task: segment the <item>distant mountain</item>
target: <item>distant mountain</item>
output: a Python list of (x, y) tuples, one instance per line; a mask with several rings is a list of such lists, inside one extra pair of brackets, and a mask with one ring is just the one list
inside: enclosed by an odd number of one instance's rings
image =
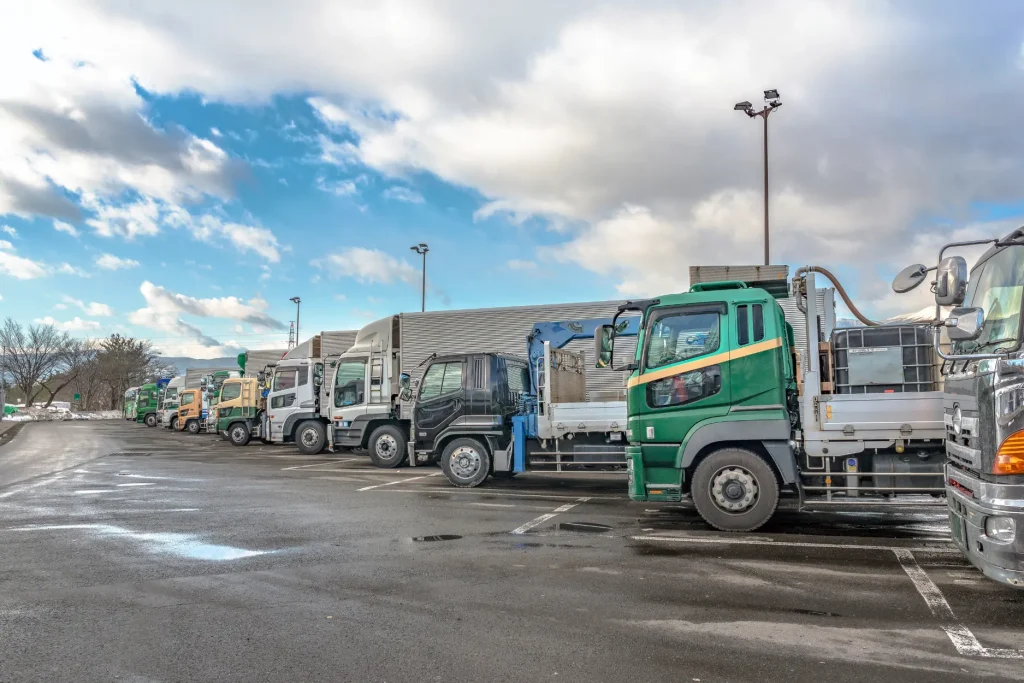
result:
[(208, 359), (198, 359), (187, 357), (181, 357), (159, 356), (159, 360), (170, 365), (174, 365), (177, 369), (177, 374), (184, 375), (187, 369), (204, 368), (212, 368), (233, 367), (237, 366), (237, 361), (236, 357), (227, 357)]

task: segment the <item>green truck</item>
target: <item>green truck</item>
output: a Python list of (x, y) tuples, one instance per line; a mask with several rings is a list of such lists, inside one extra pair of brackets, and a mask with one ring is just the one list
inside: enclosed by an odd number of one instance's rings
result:
[(138, 388), (135, 406), (135, 421), (140, 424), (144, 424), (149, 427), (154, 427), (159, 423), (158, 413), (160, 405), (161, 390), (157, 383), (149, 383)]
[[(932, 377), (931, 327), (870, 325), (855, 333), (837, 329), (830, 339), (822, 339), (815, 283), (816, 268), (801, 268), (790, 289), (755, 272), (747, 281), (696, 282), (688, 292), (623, 304), (613, 323), (595, 334), (597, 362), (628, 372), (627, 409), (627, 468), (629, 497), (639, 501), (678, 502), (688, 495), (705, 521), (720, 530), (752, 531), (772, 518), (782, 494), (791, 492), (801, 505), (888, 502), (904, 494), (917, 494), (920, 502), (941, 504), (944, 434), (941, 393), (932, 381), (912, 381)], [(625, 366), (614, 358), (615, 323), (629, 311), (643, 315), (635, 355)], [(777, 300), (793, 295), (804, 314), (800, 346)]]

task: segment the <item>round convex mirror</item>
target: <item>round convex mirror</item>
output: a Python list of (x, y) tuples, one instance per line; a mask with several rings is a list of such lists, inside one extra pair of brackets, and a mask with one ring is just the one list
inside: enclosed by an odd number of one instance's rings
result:
[(914, 264), (902, 270), (894, 279), (892, 283), (892, 289), (897, 293), (903, 293), (911, 291), (923, 282), (929, 270), (926, 266), (919, 264)]

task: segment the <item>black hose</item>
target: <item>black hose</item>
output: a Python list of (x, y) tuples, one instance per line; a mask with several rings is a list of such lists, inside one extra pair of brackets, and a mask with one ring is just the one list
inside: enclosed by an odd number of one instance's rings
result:
[[(823, 275), (829, 279), (836, 289), (849, 310), (860, 322), (867, 326), (878, 326), (879, 323), (866, 318), (856, 307), (850, 299), (836, 276), (828, 270), (819, 266), (806, 266), (797, 270), (795, 275), (798, 279), (802, 273), (809, 272), (815, 272)], [(799, 305), (799, 297), (798, 300), (798, 305), (804, 313), (806, 311), (805, 307)]]

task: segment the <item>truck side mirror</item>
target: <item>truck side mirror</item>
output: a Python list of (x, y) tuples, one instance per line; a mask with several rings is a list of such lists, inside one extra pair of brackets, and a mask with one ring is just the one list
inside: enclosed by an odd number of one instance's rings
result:
[(951, 310), (949, 317), (943, 323), (946, 328), (951, 341), (968, 341), (976, 339), (981, 333), (984, 322), (984, 310), (977, 307), (958, 307)]
[(922, 264), (914, 264), (902, 270), (894, 279), (892, 283), (892, 289), (897, 293), (905, 293), (911, 291), (923, 282), (930, 269)]
[(411, 386), (411, 377), (408, 373), (402, 372), (399, 377), (399, 386), (404, 390), (409, 390)]
[(952, 256), (943, 259), (937, 267), (935, 297), (936, 303), (942, 306), (957, 306), (965, 300), (968, 276), (966, 260), (960, 256)]
[(595, 342), (595, 367), (600, 368), (610, 368), (612, 364), (614, 345), (614, 328), (609, 325), (601, 325), (596, 328), (594, 336)]
[(323, 385), (324, 369), (323, 363), (316, 363), (313, 367), (313, 381), (315, 386), (319, 388)]

